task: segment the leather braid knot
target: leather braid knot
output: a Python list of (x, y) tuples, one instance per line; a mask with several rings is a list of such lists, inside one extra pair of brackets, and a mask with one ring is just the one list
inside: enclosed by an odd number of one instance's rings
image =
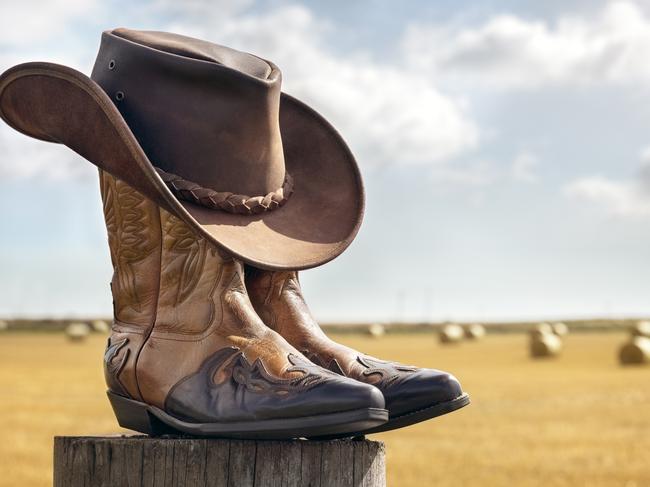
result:
[(174, 195), (180, 199), (212, 209), (237, 214), (257, 214), (276, 209), (284, 205), (293, 192), (293, 180), (289, 173), (286, 174), (282, 187), (264, 196), (249, 196), (225, 192), (218, 192), (182, 178), (176, 175), (155, 167), (156, 171)]

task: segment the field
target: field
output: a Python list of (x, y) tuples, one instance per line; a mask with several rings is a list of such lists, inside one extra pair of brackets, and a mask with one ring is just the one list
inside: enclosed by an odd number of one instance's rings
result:
[[(454, 371), (474, 401), (469, 407), (439, 419), (402, 430), (373, 436), (387, 444), (389, 486), (650, 486), (650, 367), (622, 368), (616, 363), (616, 351), (625, 338), (623, 333), (574, 334), (566, 338), (564, 354), (556, 360), (531, 361), (527, 355), (527, 338), (522, 334), (489, 336), (481, 342), (442, 347), (431, 334), (390, 335), (376, 340), (358, 335), (338, 336), (340, 340), (371, 354), (414, 364)], [(7, 333), (0, 335), (0, 427), (4, 436), (0, 444), (0, 486), (51, 486), (51, 452), (53, 435), (106, 433), (119, 431), (105, 398), (101, 362), (106, 337), (94, 335), (83, 344), (69, 344), (60, 333)]]

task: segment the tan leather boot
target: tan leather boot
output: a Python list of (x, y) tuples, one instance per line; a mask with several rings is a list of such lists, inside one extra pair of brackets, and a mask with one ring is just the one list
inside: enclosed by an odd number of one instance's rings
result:
[(243, 265), (195, 235), (187, 224), (156, 205), (129, 186), (106, 173), (100, 172), (101, 189), (114, 273), (112, 284), (114, 303), (114, 323), (105, 355), (105, 374), (109, 396), (120, 426), (151, 434), (178, 431), (193, 434), (230, 437), (289, 438), (353, 433), (380, 425), (388, 419), (382, 394), (374, 387), (342, 377), (313, 364), (275, 332), (264, 325), (250, 303), (243, 281)]
[(246, 286), (255, 309), (267, 325), (281, 335), (313, 362), (341, 375), (375, 386), (383, 392), (390, 417), (388, 422), (365, 433), (384, 431), (406, 426), (454, 411), (469, 403), (469, 396), (463, 392), (457, 379), (446, 372), (403, 365), (374, 358), (337, 343), (328, 338), (313, 318), (303, 298), (297, 272), (269, 272), (246, 266)]

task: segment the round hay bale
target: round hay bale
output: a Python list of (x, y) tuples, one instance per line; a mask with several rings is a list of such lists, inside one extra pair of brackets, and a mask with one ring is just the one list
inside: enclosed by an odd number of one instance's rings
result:
[(464, 331), (462, 327), (456, 324), (448, 324), (441, 329), (439, 333), (439, 339), (440, 343), (447, 344), (457, 343), (461, 341), (464, 336)]
[(6, 321), (2, 320), (0, 320), (0, 332), (1, 332), (5, 331), (9, 329), (9, 325)]
[(382, 337), (385, 333), (385, 329), (383, 325), (378, 323), (368, 325), (367, 334), (374, 338), (378, 338)]
[(552, 326), (548, 323), (539, 323), (538, 325), (534, 326), (530, 332), (531, 338), (540, 338), (546, 335), (553, 334), (553, 330)]
[(473, 340), (478, 340), (482, 338), (486, 335), (486, 331), (484, 326), (478, 323), (475, 323), (464, 326), (464, 333), (466, 339)]
[(640, 321), (632, 328), (632, 336), (638, 336), (643, 337), (650, 338), (650, 321)]
[(66, 327), (65, 332), (66, 336), (70, 342), (81, 342), (85, 340), (89, 334), (90, 330), (89, 326), (85, 323), (71, 323)]
[(103, 320), (95, 320), (91, 322), (91, 327), (93, 331), (97, 333), (101, 333), (105, 334), (109, 332), (110, 328), (107, 322)]
[(650, 363), (650, 338), (640, 336), (636, 336), (622, 346), (619, 352), (619, 359), (622, 365), (641, 364), (645, 364)]
[(569, 330), (568, 326), (564, 323), (560, 322), (558, 322), (551, 325), (552, 329), (552, 332), (556, 335), (562, 337), (568, 335), (569, 331)]
[(534, 358), (553, 357), (559, 355), (562, 349), (562, 341), (559, 336), (551, 333), (547, 333), (536, 336), (531, 336), (530, 345), (530, 355)]

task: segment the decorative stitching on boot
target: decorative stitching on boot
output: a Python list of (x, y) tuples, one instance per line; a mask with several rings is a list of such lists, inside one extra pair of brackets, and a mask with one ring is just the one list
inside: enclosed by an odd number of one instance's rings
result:
[(342, 376), (347, 377), (347, 375), (343, 370), (336, 358), (330, 358), (330, 360), (327, 364), (321, 360), (321, 358), (318, 354), (314, 353), (305, 350), (301, 352), (310, 360), (310, 361), (316, 365), (336, 374)]
[(128, 337), (114, 342), (109, 337), (104, 357), (105, 375), (107, 384), (112, 391), (125, 396), (128, 396), (126, 389), (120, 380), (119, 375), (126, 363), (130, 354), (130, 351), (127, 347), (124, 352), (118, 360), (116, 360), (122, 349), (129, 341)]
[(139, 282), (137, 265), (151, 255), (159, 243), (151, 234), (154, 227), (151, 203), (145, 197), (122, 181), (112, 177), (108, 173), (102, 172), (100, 179), (104, 213), (112, 261), (115, 272), (112, 282), (112, 288), (115, 304), (114, 314), (122, 320), (126, 308), (131, 308), (138, 313), (142, 313), (143, 302), (138, 290), (143, 286)]
[(293, 391), (307, 390), (324, 381), (327, 376), (327, 372), (323, 370), (314, 370), (312, 365), (293, 354), (288, 354), (288, 360), (292, 363), (293, 367), (288, 367), (287, 372), (300, 372), (304, 375), (300, 377), (288, 379), (283, 379), (275, 376), (269, 373), (263, 363), (258, 357), (251, 365), (241, 352), (233, 368), (232, 378), (238, 383), (257, 393), (272, 393), (280, 395), (288, 394)]
[(416, 367), (404, 365), (398, 363), (385, 361), (366, 356), (358, 356), (356, 361), (367, 369), (363, 373), (364, 376), (379, 375), (380, 381), (375, 384), (377, 387), (384, 388), (388, 388), (401, 378), (403, 373), (413, 373), (418, 370)]

